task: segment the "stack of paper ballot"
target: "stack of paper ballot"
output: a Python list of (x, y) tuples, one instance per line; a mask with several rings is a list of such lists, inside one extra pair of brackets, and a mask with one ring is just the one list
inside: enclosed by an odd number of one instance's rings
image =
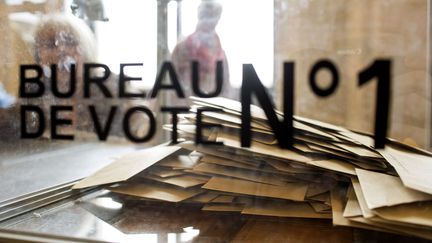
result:
[[(174, 146), (163, 145), (137, 151), (118, 159), (111, 164), (76, 184), (75, 189), (104, 185), (113, 192), (142, 199), (178, 203), (193, 203), (202, 205), (202, 210), (239, 213), (247, 215), (256, 215), (280, 217), (323, 218), (333, 219), (334, 225), (357, 227), (395, 233), (412, 235), (432, 240), (432, 156), (429, 152), (408, 146), (390, 139), (385, 149), (376, 151), (373, 147), (373, 140), (370, 136), (352, 131), (342, 127), (300, 117), (294, 118), (294, 148), (290, 150), (280, 148), (262, 110), (255, 106), (251, 107), (252, 146), (248, 148), (240, 147), (241, 106), (239, 102), (218, 97), (209, 99), (193, 98), (194, 104), (191, 108), (191, 112), (182, 116), (177, 128), (180, 137), (185, 140)], [(205, 140), (223, 142), (223, 145), (195, 145), (193, 141), (196, 135), (196, 110), (203, 107), (221, 108), (224, 112), (203, 112), (203, 123), (222, 124), (222, 128), (202, 130)], [(173, 125), (166, 125), (165, 129), (170, 129)]]

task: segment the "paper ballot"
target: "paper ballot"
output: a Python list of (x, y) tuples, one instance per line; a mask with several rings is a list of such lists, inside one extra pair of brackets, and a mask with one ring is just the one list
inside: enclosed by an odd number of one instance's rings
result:
[[(289, 150), (280, 148), (262, 109), (257, 106), (251, 106), (252, 145), (248, 149), (240, 146), (241, 106), (239, 102), (218, 97), (207, 99), (192, 97), (193, 103), (189, 114), (182, 114), (177, 125), (179, 138), (184, 140), (175, 146), (159, 146), (134, 152), (121, 158), (75, 185), (75, 189), (101, 185), (119, 195), (145, 200), (169, 202), (178, 204), (191, 203), (201, 205), (203, 211), (208, 211), (274, 217), (292, 217), (332, 219), (333, 224), (401, 234), (407, 234), (432, 240), (432, 158), (429, 152), (408, 146), (390, 138), (385, 150), (373, 149), (373, 138), (367, 134), (349, 130), (343, 127), (297, 116), (294, 117), (294, 147)], [(208, 107), (219, 108), (224, 112), (203, 112), (202, 117), (204, 122), (222, 125), (216, 129), (203, 128), (203, 138), (211, 141), (223, 142), (223, 145), (196, 145), (194, 141), (196, 130), (196, 109)], [(172, 124), (164, 127), (172, 130)], [(280, 119), (282, 112), (276, 111)]]

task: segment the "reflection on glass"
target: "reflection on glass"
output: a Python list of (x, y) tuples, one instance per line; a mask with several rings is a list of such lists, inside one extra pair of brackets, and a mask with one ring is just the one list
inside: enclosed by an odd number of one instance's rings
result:
[(181, 233), (181, 241), (184, 242), (191, 241), (194, 237), (198, 236), (200, 231), (199, 229), (195, 229), (192, 227), (183, 228), (183, 229), (185, 232), (186, 233)]
[(91, 202), (93, 203), (97, 206), (107, 209), (112, 210), (118, 210), (122, 209), (123, 205), (123, 204), (113, 200), (111, 197), (100, 197), (95, 199)]
[[(47, 15), (37, 27), (35, 35), (35, 60), (43, 69), (43, 76), (42, 81), (46, 89), (44, 96), (34, 102), (44, 109), (44, 114), (49, 114), (49, 110), (52, 105), (70, 105), (78, 107), (79, 98), (83, 97), (82, 93), (83, 87), (82, 82), (83, 64), (89, 62), (95, 61), (96, 57), (95, 49), (96, 45), (94, 37), (90, 29), (82, 22), (77, 18), (65, 15)], [(81, 115), (76, 112), (72, 111), (62, 113), (58, 116), (63, 119), (67, 119), (72, 121), (72, 126), (62, 127), (61, 134), (71, 134), (71, 130), (77, 123), (77, 117)], [(75, 93), (72, 98), (66, 99), (55, 98), (53, 94), (53, 88), (57, 88), (60, 93)], [(89, 116), (86, 120), (81, 117), (79, 127), (89, 130), (90, 122)], [(38, 85), (33, 84), (26, 87), (31, 93), (35, 92), (39, 89)], [(73, 72), (77, 77), (75, 87), (72, 84)], [(37, 115), (32, 115), (31, 117), (38, 120), (43, 119)], [(54, 87), (53, 79), (57, 79), (57, 87)], [(28, 101), (33, 104), (33, 98)], [(72, 70), (74, 64), (76, 70)], [(56, 67), (52, 68), (53, 63)], [(44, 136), (48, 137), (48, 133)], [(49, 124), (50, 119), (47, 119)]]

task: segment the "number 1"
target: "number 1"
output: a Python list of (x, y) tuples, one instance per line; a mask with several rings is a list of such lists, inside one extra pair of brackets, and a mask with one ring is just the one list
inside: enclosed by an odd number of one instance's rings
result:
[(358, 78), (358, 85), (361, 86), (367, 83), (376, 77), (378, 82), (376, 96), (375, 121), (375, 129), (374, 133), (375, 149), (384, 148), (386, 141), (388, 125), (389, 115), (389, 104), (391, 96), (391, 61), (386, 59), (378, 59), (380, 60), (375, 60), (373, 64), (366, 69), (359, 73)]

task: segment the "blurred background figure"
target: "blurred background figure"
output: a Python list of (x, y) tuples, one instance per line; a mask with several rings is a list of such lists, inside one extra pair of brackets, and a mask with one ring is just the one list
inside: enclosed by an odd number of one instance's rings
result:
[(57, 64), (57, 78), (59, 85), (59, 90), (63, 92), (69, 90), (70, 82), (71, 65), (75, 63), (77, 78), (77, 92), (73, 98), (82, 97), (82, 64), (86, 62), (94, 62), (97, 56), (95, 39), (90, 29), (80, 20), (74, 17), (60, 14), (56, 14), (45, 17), (38, 26), (35, 33), (34, 53), (36, 62), (43, 67), (45, 87), (48, 87), (47, 91), (47, 95), (52, 95), (51, 86), (51, 64)]
[[(89, 110), (88, 106), (92, 105), (95, 106), (99, 121), (103, 124), (107, 121), (112, 106), (116, 106), (119, 108), (115, 116), (111, 127), (110, 134), (115, 136), (122, 137), (124, 136), (122, 124), (123, 113), (132, 106), (141, 104), (134, 100), (123, 100), (117, 99), (118, 95), (118, 75), (110, 73), (109, 78), (104, 83), (107, 88), (114, 98), (105, 97), (99, 88), (92, 86), (90, 89), (90, 99), (84, 99), (83, 90), (83, 65), (86, 63), (93, 63), (97, 62), (97, 49), (96, 40), (90, 28), (86, 25), (84, 21), (73, 16), (61, 14), (50, 15), (45, 17), (38, 26), (35, 33), (35, 46), (34, 50), (36, 62), (43, 67), (43, 81), (46, 88), (45, 95), (39, 99), (39, 105), (44, 108), (44, 113), (49, 115), (49, 108), (53, 105), (64, 105), (73, 106), (73, 112), (60, 113), (59, 117), (65, 119), (72, 120), (72, 126), (65, 126), (62, 133), (69, 134), (75, 134), (75, 137), (84, 138), (95, 136), (94, 123)], [(51, 81), (53, 74), (50, 66), (54, 64), (58, 67), (56, 73), (59, 91), (63, 93), (70, 90), (73, 64), (75, 65), (76, 81), (76, 90), (72, 98), (62, 99), (54, 97), (51, 85)], [(132, 132), (138, 136), (144, 132), (146, 125), (140, 115), (132, 116), (130, 123)], [(96, 69), (89, 75), (99, 77), (104, 75), (102, 70)], [(49, 132), (48, 128), (45, 133)]]
[[(96, 49), (96, 42), (92, 32), (83, 21), (75, 17), (62, 14), (46, 15), (37, 27), (35, 33), (34, 54), (37, 64), (41, 65), (43, 69), (43, 82), (46, 88), (44, 96), (38, 99), (29, 101), (42, 107), (45, 114), (49, 114), (49, 108), (53, 105), (68, 105), (74, 107), (74, 112), (59, 113), (60, 118), (71, 120), (74, 125), (62, 128), (63, 133), (71, 134), (71, 130), (78, 128), (84, 130), (88, 130), (91, 125), (87, 115), (82, 117), (80, 113), (84, 113), (83, 103), (79, 101), (83, 96), (82, 91), (83, 87), (82, 72), (82, 64), (88, 62), (94, 62), (97, 56)], [(64, 93), (71, 89), (70, 83), (72, 64), (74, 64), (77, 79), (75, 95), (71, 98), (65, 99), (60, 99), (53, 96), (52, 89), (52, 84), (51, 79), (53, 75), (51, 67), (54, 63), (57, 68), (56, 74), (58, 82), (58, 90)], [(38, 87), (26, 87), (30, 90)], [(78, 124), (77, 117), (81, 117)], [(46, 133), (50, 130), (46, 128)]]
[[(198, 61), (200, 69), (199, 84), (201, 90), (209, 93), (214, 91), (216, 87), (216, 80), (215, 73), (217, 61), (223, 61), (223, 87), (220, 96), (231, 98), (236, 98), (236, 93), (232, 88), (229, 81), (229, 75), (228, 62), (220, 41), (218, 34), (216, 32), (216, 27), (220, 19), (222, 12), (222, 6), (219, 2), (212, 0), (203, 0), (198, 8), (198, 21), (195, 32), (188, 36), (182, 41), (177, 44), (172, 54), (172, 61), (175, 67), (184, 91), (186, 97), (193, 95), (191, 75), (191, 61)], [(180, 101), (173, 99), (168, 104), (177, 105), (190, 105), (187, 99)]]

